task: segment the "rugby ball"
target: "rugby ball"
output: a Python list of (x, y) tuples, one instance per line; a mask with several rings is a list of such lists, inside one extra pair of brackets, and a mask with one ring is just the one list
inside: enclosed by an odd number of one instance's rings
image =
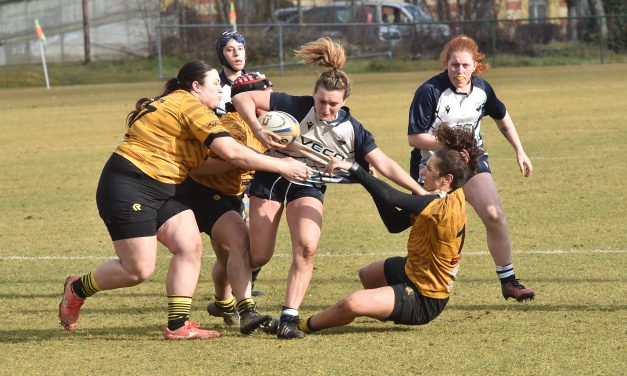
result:
[(263, 128), (277, 134), (280, 138), (280, 144), (287, 145), (293, 142), (300, 134), (300, 124), (293, 116), (285, 112), (279, 111), (269, 111), (264, 116), (261, 123)]

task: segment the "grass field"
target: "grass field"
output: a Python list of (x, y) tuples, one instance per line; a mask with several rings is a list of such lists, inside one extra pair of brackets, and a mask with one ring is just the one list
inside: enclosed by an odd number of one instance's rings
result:
[[(108, 236), (95, 207), (95, 189), (101, 168), (124, 131), (124, 118), (138, 97), (159, 94), (162, 83), (107, 84), (43, 89), (0, 89), (0, 285), (0, 320), (0, 374), (49, 375), (113, 374), (120, 375), (236, 374), (345, 375), (623, 375), (626, 363), (627, 271), (627, 158), (627, 105), (623, 95), (627, 90), (627, 64), (493, 69), (486, 76), (508, 107), (535, 168), (530, 179), (520, 177), (511, 148), (488, 118), (484, 122), (484, 135), (494, 175), (510, 225), (517, 275), (538, 294), (535, 301), (524, 304), (503, 301), (491, 258), (487, 252), (483, 228), (474, 213), (469, 213), (469, 229), (460, 271), (448, 306), (436, 320), (423, 327), (402, 327), (367, 319), (296, 341), (280, 341), (260, 333), (246, 338), (207, 315), (204, 309), (212, 291), (210, 267), (214, 257), (206, 237), (202, 271), (191, 318), (205, 326), (221, 329), (223, 337), (215, 341), (171, 343), (160, 338), (166, 319), (164, 284), (169, 252), (162, 247), (155, 276), (135, 288), (100, 293), (85, 303), (76, 333), (66, 333), (58, 324), (57, 309), (66, 275), (85, 273), (113, 253)], [(301, 316), (312, 314), (358, 288), (357, 268), (378, 259), (405, 253), (407, 234), (388, 235), (366, 193), (360, 186), (331, 186), (326, 194), (324, 227), (313, 280), (301, 310)], [(436, 71), (415, 73), (354, 74), (354, 91), (348, 103), (353, 113), (375, 136), (379, 147), (407, 168), (409, 152), (406, 141), (407, 112), (415, 88)], [(257, 286), (267, 294), (257, 300), (260, 311), (276, 314), (282, 302), (290, 259), (289, 241), (282, 227), (274, 259), (263, 269)], [(276, 90), (309, 95), (314, 79), (313, 72), (302, 76), (272, 77)]]

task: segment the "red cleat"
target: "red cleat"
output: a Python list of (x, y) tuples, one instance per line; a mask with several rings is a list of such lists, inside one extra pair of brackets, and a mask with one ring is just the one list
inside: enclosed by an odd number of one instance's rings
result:
[(500, 286), (502, 286), (502, 294), (505, 299), (513, 298), (519, 302), (522, 302), (528, 300), (534, 300), (535, 295), (532, 289), (526, 288), (516, 279), (504, 283)]
[(199, 329), (197, 324), (186, 320), (184, 325), (178, 329), (173, 331), (169, 330), (166, 326), (163, 335), (166, 340), (180, 340), (203, 339), (214, 339), (220, 337), (220, 333), (216, 331)]
[(80, 298), (73, 293), (72, 290), (71, 284), (80, 278), (79, 276), (70, 276), (66, 278), (64, 285), (64, 292), (63, 297), (59, 305), (59, 314), (60, 322), (64, 329), (73, 332), (75, 329), (79, 316), (81, 306), (84, 304), (85, 300)]

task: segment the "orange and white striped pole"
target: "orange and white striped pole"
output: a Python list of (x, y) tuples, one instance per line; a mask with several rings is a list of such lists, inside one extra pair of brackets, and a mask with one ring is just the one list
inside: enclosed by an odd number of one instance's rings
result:
[(49, 91), (50, 88), (49, 78), (48, 75), (47, 66), (45, 58), (44, 43), (46, 42), (46, 38), (38, 19), (35, 19), (35, 29), (36, 33), (39, 43), (41, 55), (44, 72), (46, 87)]
[(237, 31), (237, 25), (236, 21), (237, 17), (234, 2), (234, 0), (230, 0), (229, 5), (229, 22), (233, 29), (233, 31)]

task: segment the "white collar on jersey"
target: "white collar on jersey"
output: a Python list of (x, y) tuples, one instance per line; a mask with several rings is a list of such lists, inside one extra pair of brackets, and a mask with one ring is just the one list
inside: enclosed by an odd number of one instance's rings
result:
[[(346, 110), (343, 109), (345, 108), (341, 108), (340, 111), (339, 110), (335, 119), (330, 121), (320, 120), (316, 114), (316, 119), (320, 124), (329, 126), (333, 127), (338, 125), (345, 120), (347, 114)], [(315, 110), (314, 108), (314, 112), (315, 114)]]

